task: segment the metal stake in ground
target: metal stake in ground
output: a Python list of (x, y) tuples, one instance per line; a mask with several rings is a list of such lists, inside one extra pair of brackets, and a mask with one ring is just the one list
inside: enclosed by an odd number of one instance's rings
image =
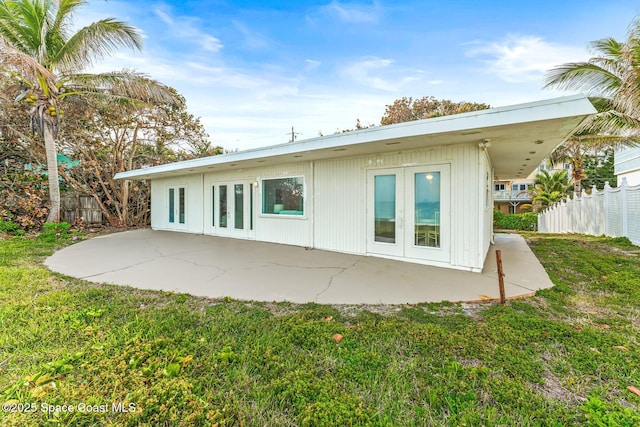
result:
[(500, 302), (502, 305), (506, 305), (506, 300), (504, 282), (504, 277), (505, 275), (503, 271), (502, 264), (501, 251), (496, 249), (496, 260), (497, 264), (498, 276), (500, 296)]

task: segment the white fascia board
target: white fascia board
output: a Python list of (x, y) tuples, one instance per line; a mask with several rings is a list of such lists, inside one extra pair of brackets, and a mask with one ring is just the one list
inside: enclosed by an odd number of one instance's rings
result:
[(483, 128), (554, 119), (559, 118), (594, 114), (596, 110), (584, 95), (569, 96), (454, 115), (369, 128), (345, 133), (331, 135), (238, 152), (172, 163), (141, 169), (117, 173), (114, 179), (127, 179), (140, 177), (151, 178), (155, 175), (178, 171), (187, 171), (191, 172), (208, 166), (230, 164), (243, 161), (313, 152), (323, 150), (329, 152), (333, 149), (364, 144), (372, 142), (408, 138), (423, 135), (432, 135), (479, 130)]

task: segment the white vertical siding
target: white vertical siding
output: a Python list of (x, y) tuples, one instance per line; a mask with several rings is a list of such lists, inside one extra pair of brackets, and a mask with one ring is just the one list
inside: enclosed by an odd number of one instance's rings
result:
[[(428, 149), (318, 161), (315, 165), (315, 212), (314, 231), (316, 248), (362, 254), (366, 254), (366, 195), (367, 191), (366, 173), (368, 169), (424, 165), (445, 163), (451, 165), (451, 180), (449, 189), (451, 196), (451, 266), (480, 272), (489, 243), (489, 239), (484, 239), (486, 218), (485, 205), (484, 180), (487, 161), (479, 161), (478, 146), (467, 144)], [(477, 184), (481, 173), (482, 177), (481, 185)]]
[(366, 171), (367, 159), (360, 157), (352, 158), (321, 161), (315, 163), (315, 192), (314, 203), (315, 209), (314, 240), (315, 248), (361, 254), (366, 253)]
[[(371, 169), (446, 164), (451, 166), (451, 179), (445, 191), (450, 191), (451, 207), (450, 266), (480, 272), (488, 248), (491, 232), (491, 210), (486, 207), (485, 192), (487, 172), (491, 176), (489, 161), (474, 144), (462, 144), (427, 149), (358, 156), (309, 162), (300, 162), (268, 167), (259, 167), (242, 170), (213, 172), (204, 174), (152, 180), (152, 228), (157, 229), (170, 229), (166, 219), (167, 187), (171, 185), (187, 184), (187, 232), (202, 233), (204, 220), (210, 220), (211, 212), (210, 187), (212, 183), (239, 180), (259, 183), (254, 202), (255, 215), (254, 228), (256, 240), (310, 247), (349, 253), (366, 254), (367, 242), (366, 228), (367, 214), (367, 171)], [(305, 185), (304, 217), (281, 217), (261, 214), (261, 179), (303, 176)]]

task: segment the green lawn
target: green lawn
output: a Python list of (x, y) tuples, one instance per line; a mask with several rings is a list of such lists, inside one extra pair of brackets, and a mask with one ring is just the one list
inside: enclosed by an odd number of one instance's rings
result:
[[(528, 299), (510, 301), (506, 307), (493, 304), (428, 304), (412, 306), (335, 306), (240, 302), (233, 300), (210, 300), (183, 295), (93, 284), (51, 273), (40, 264), (43, 257), (52, 252), (56, 244), (39, 240), (6, 239), (0, 241), (0, 402), (7, 402), (0, 412), (0, 425), (140, 426), (463, 426), (571, 425), (624, 426), (640, 425), (640, 397), (627, 390), (628, 385), (640, 387), (640, 251), (623, 239), (528, 234), (529, 242), (557, 285)], [(338, 344), (334, 339), (335, 333), (344, 336)]]

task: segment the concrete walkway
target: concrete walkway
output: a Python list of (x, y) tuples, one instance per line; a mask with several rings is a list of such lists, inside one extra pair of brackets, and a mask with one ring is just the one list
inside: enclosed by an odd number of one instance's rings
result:
[(64, 248), (47, 259), (45, 263), (51, 270), (71, 276), (92, 281), (132, 286), (138, 288), (171, 291), (215, 298), (228, 297), (245, 300), (307, 302), (339, 304), (393, 304), (448, 301), (473, 301), (499, 298), (495, 257), (495, 248), (502, 251), (507, 297), (530, 295), (538, 289), (554, 286), (548, 276), (520, 235), (496, 234), (496, 244), (491, 247), (482, 273), (473, 273), (365, 256), (360, 256), (268, 243), (190, 234), (141, 229), (93, 238)]

